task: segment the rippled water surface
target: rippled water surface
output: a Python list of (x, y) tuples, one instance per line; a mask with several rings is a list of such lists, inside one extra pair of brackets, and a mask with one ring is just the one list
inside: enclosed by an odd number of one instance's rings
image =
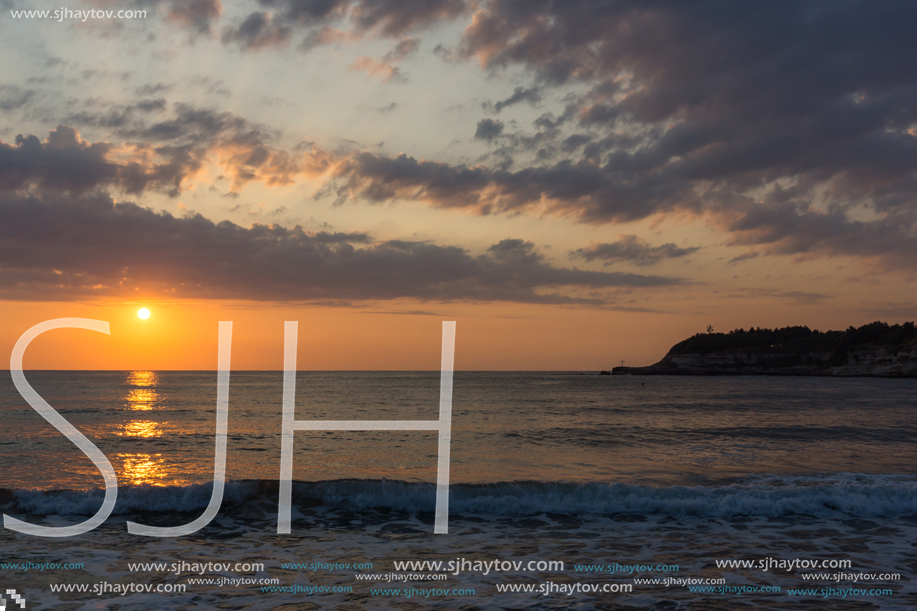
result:
[[(711, 378), (603, 376), (562, 373), (457, 373), (455, 378), (453, 405), (452, 482), (465, 483), (518, 481), (620, 482), (659, 485), (726, 482), (752, 474), (799, 475), (843, 472), (917, 473), (917, 380), (750, 377)], [(212, 480), (216, 374), (207, 372), (134, 372), (30, 372), (28, 381), (53, 406), (98, 445), (112, 461), (123, 483), (162, 485), (200, 483)], [(436, 434), (425, 432), (299, 432), (295, 433), (295, 479), (310, 481), (345, 478), (391, 478), (409, 481), (435, 481)], [(438, 373), (300, 372), (297, 382), (297, 419), (436, 419), (438, 414)], [(0, 486), (10, 488), (80, 488), (101, 486), (101, 479), (92, 463), (23, 401), (5, 373), (0, 386), (0, 410), (8, 433), (0, 443)], [(231, 377), (228, 479), (276, 479), (278, 474), (282, 374), (278, 372), (234, 372)]]

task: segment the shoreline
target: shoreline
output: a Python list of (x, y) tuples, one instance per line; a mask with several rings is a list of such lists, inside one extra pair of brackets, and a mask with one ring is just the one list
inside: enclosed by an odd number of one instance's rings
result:
[(633, 375), (648, 376), (661, 375), (707, 377), (763, 376), (776, 377), (865, 378), (900, 379), (917, 379), (917, 374), (885, 373), (847, 373), (828, 371), (801, 372), (797, 371), (757, 371), (727, 370), (708, 370), (698, 371), (670, 368), (655, 368), (655, 365), (643, 367), (615, 367), (610, 371), (604, 370), (598, 375)]

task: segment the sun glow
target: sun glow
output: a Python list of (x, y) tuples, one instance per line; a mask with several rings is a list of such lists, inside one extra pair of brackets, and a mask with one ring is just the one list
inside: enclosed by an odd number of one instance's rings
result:
[(139, 319), (140, 318), (145, 320), (150, 317), (150, 311), (146, 308), (141, 308), (138, 312)]

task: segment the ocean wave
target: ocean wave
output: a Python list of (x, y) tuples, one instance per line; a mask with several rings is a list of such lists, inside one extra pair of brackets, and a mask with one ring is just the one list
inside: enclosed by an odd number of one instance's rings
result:
[[(612, 483), (512, 482), (488, 484), (454, 484), (450, 490), (450, 512), (454, 515), (488, 514), (502, 516), (527, 516), (543, 514), (590, 515), (615, 515), (619, 514), (662, 515), (683, 518), (711, 518), (845, 515), (859, 517), (873, 517), (917, 514), (917, 479), (912, 476), (859, 474), (836, 474), (812, 477), (758, 476), (733, 484), (717, 486), (671, 486), (665, 487)], [(317, 507), (372, 511), (381, 508), (414, 512), (433, 512), (435, 485), (427, 483), (412, 483), (396, 480), (367, 480), (350, 479), (319, 482), (295, 482), (293, 508)], [(198, 512), (205, 508), (210, 498), (212, 483), (183, 486), (137, 486), (120, 488), (115, 514), (122, 515), (150, 512)], [(92, 515), (101, 506), (103, 490), (0, 490), (0, 504), (6, 504), (5, 510), (40, 515)], [(250, 502), (277, 503), (277, 481), (244, 480), (227, 483), (222, 506), (224, 510)]]

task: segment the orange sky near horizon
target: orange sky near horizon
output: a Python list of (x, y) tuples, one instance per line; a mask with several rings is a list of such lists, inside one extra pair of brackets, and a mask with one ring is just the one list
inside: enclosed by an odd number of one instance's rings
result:
[[(442, 320), (457, 320), (456, 370), (552, 370), (595, 371), (619, 365), (622, 358), (628, 365), (649, 365), (659, 360), (673, 344), (703, 330), (712, 322), (718, 332), (738, 327), (806, 324), (818, 329), (845, 328), (843, 315), (825, 317), (812, 307), (807, 321), (790, 312), (776, 313), (764, 301), (749, 309), (716, 316), (613, 311), (545, 305), (491, 304), (486, 307), (473, 304), (426, 304), (430, 313), (418, 314), (387, 309), (252, 304), (240, 302), (159, 302), (153, 301), (111, 304), (6, 302), (4, 326), (0, 327), (0, 355), (5, 370), (15, 341), (31, 326), (55, 318), (73, 317), (109, 321), (111, 336), (78, 329), (51, 330), (33, 340), (24, 357), (25, 370), (215, 370), (218, 321), (233, 320), (232, 369), (237, 370), (282, 370), (283, 322), (299, 320), (298, 370), (438, 370)], [(150, 308), (151, 318), (142, 321), (137, 314), (140, 307)], [(848, 324), (872, 322), (864, 318)]]
[[(111, 336), (77, 329), (59, 329), (46, 332), (32, 341), (24, 356), (24, 369), (101, 370), (214, 370), (216, 363), (218, 321), (233, 320), (232, 366), (234, 370), (282, 370), (283, 321), (299, 320), (298, 370), (439, 370), (441, 321), (457, 320), (456, 363), (457, 370), (587, 370), (607, 368), (622, 358), (648, 362), (668, 349), (668, 339), (660, 336), (642, 343), (636, 335), (635, 319), (653, 316), (641, 313), (607, 313), (586, 309), (571, 318), (568, 309), (512, 304), (491, 306), (485, 316), (471, 305), (432, 308), (452, 315), (417, 315), (310, 306), (245, 307), (241, 304), (155, 304), (112, 306), (81, 304), (20, 304), (17, 308), (8, 303), (6, 321), (0, 336), (0, 352), (6, 360), (19, 336), (34, 324), (55, 318), (75, 317), (109, 321)], [(152, 311), (149, 320), (140, 320), (136, 311), (144, 305)], [(627, 347), (642, 346), (638, 353)]]

